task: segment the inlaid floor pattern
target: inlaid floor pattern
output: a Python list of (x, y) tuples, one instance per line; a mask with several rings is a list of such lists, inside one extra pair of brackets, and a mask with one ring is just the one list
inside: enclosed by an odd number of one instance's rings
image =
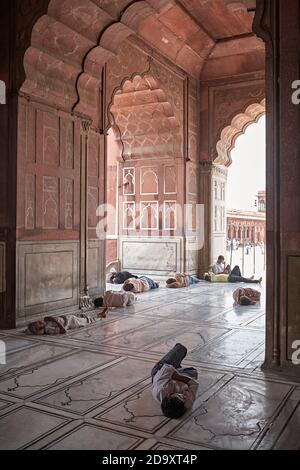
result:
[[(277, 376), (263, 372), (260, 367), (264, 357), (264, 291), (261, 306), (233, 308), (232, 292), (236, 285), (211, 285), (203, 282), (199, 285), (179, 290), (162, 289), (139, 295), (135, 307), (111, 311), (106, 319), (95, 325), (58, 337), (36, 337), (24, 335), (24, 331), (0, 331), (0, 340), (5, 342), (8, 354), (6, 365), (0, 365), (0, 449), (96, 449), (100, 450), (153, 449), (177, 450), (190, 449), (300, 449), (300, 385)], [(170, 420), (162, 416), (159, 404), (154, 401), (151, 395), (150, 371), (155, 362), (177, 342), (184, 343), (190, 352), (184, 364), (198, 367), (200, 386), (194, 408), (180, 420)]]

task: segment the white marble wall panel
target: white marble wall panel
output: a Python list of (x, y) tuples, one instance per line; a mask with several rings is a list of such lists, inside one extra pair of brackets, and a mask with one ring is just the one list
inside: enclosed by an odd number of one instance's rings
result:
[(18, 297), (18, 316), (20, 320), (23, 317), (60, 309), (66, 307), (78, 305), (78, 242), (38, 243), (19, 243), (17, 254), (17, 275)]

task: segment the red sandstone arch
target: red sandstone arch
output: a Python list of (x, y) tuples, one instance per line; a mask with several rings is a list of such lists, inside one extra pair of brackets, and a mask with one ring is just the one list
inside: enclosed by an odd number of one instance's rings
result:
[(252, 104), (248, 106), (244, 113), (241, 113), (235, 116), (231, 122), (230, 126), (225, 127), (221, 133), (221, 137), (217, 144), (217, 157), (213, 162), (219, 165), (230, 166), (232, 162), (231, 153), (235, 146), (235, 142), (240, 135), (244, 134), (247, 128), (252, 124), (257, 123), (262, 116), (266, 114), (266, 105), (265, 99), (258, 103)]
[(112, 102), (110, 106), (110, 114), (112, 117), (112, 124), (117, 126), (123, 148), (123, 159), (133, 159), (142, 155), (147, 157), (147, 155), (153, 157), (158, 156), (171, 157), (181, 156), (180, 124), (175, 116), (171, 105), (168, 100), (165, 92), (160, 86), (157, 80), (151, 74), (147, 73), (142, 76), (137, 74), (131, 79), (124, 80), (121, 87), (115, 91)]
[[(159, 50), (192, 76), (198, 78), (206, 59), (216, 44), (191, 16), (173, 0), (136, 0), (119, 0), (115, 2), (108, 0), (50, 0), (47, 13), (40, 17), (33, 28), (30, 48), (25, 52), (24, 63), (26, 79), (21, 89), (22, 93), (36, 98), (65, 110), (79, 112), (90, 117), (101, 87), (101, 76), (103, 65), (118, 53), (119, 48), (130, 35), (139, 35), (151, 45)], [(168, 10), (172, 11), (172, 16), (168, 17)]]

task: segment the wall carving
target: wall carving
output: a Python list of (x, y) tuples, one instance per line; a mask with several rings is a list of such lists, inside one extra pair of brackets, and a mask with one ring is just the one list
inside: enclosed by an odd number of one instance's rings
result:
[(136, 221), (135, 223), (136, 217), (136, 206), (135, 202), (123, 202), (123, 228), (125, 231), (128, 230), (135, 230), (136, 228)]
[(237, 84), (225, 85), (214, 87), (210, 87), (209, 92), (209, 103), (210, 143), (210, 148), (216, 156), (216, 144), (220, 137), (222, 130), (231, 122), (235, 115), (243, 111), (252, 104), (261, 102), (265, 97), (265, 82), (262, 80), (254, 80), (249, 82), (244, 82)]
[(159, 211), (158, 202), (154, 201), (144, 201), (140, 203), (140, 226), (141, 230), (147, 230), (154, 231), (159, 230)]
[[(35, 236), (42, 228), (44, 239), (61, 239), (61, 231), (69, 230), (73, 232), (79, 229), (80, 207), (79, 199), (80, 191), (80, 124), (69, 117), (54, 110), (31, 102), (27, 102), (19, 98), (19, 148), (18, 171), (19, 197), (18, 226), (18, 235), (19, 239)], [(73, 239), (77, 236), (73, 233), (69, 236)], [(91, 162), (94, 154), (91, 147)], [(93, 174), (97, 171), (94, 167)]]
[(16, 60), (17, 68), (15, 88), (17, 91), (25, 79), (25, 74), (23, 60), (25, 53), (31, 42), (31, 35), (33, 27), (36, 22), (41, 16), (47, 12), (48, 7), (50, 0), (18, 0), (16, 11), (17, 16), (16, 19), (17, 30), (16, 37)]
[(129, 196), (131, 195), (135, 195), (135, 168), (124, 168), (123, 171), (123, 195)]
[(42, 225), (43, 229), (58, 229), (59, 219), (59, 185), (58, 178), (54, 177), (47, 177), (43, 176), (43, 205), (42, 209), (43, 217), (43, 223)]
[(164, 193), (167, 194), (176, 194), (177, 190), (177, 171), (175, 166), (165, 166), (164, 171)]
[(147, 195), (158, 194), (159, 189), (158, 182), (158, 173), (157, 168), (149, 167), (141, 167), (140, 172), (140, 194), (143, 195)]
[(65, 179), (65, 227), (68, 231), (73, 229), (73, 223), (74, 201), (74, 181), (70, 179)]
[(230, 125), (224, 128), (221, 133), (221, 137), (216, 146), (217, 150), (217, 157), (214, 162), (215, 164), (228, 166), (232, 163), (231, 156), (231, 152), (235, 145), (236, 140), (240, 135), (244, 134), (248, 126), (256, 122), (266, 113), (265, 100), (260, 103), (252, 104), (248, 106), (244, 113), (237, 114), (233, 119)]
[(25, 230), (35, 230), (36, 210), (36, 179), (35, 175), (31, 174), (26, 174), (25, 191)]
[(119, 136), (123, 147), (122, 158), (126, 159), (145, 158), (145, 156), (152, 156), (156, 155), (165, 156), (174, 156), (181, 155), (182, 130), (179, 126), (183, 119), (182, 113), (179, 121), (175, 115), (179, 111), (173, 109), (172, 104), (168, 101), (167, 92), (160, 86), (159, 81), (155, 79), (153, 75), (147, 73), (142, 76), (137, 74), (132, 80), (126, 80), (114, 95), (113, 102), (110, 108), (111, 118), (119, 131)]
[(163, 217), (164, 223), (164, 227), (163, 225), (164, 230), (172, 230), (170, 231), (176, 230), (177, 226), (177, 222), (176, 205), (177, 205), (176, 201), (164, 201), (164, 213)]

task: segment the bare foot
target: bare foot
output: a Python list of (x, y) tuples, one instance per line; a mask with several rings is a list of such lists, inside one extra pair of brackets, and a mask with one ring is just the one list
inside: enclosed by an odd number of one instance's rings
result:
[(102, 309), (98, 314), (98, 317), (101, 318), (106, 318), (107, 316), (108, 308), (103, 309), (105, 310)]

